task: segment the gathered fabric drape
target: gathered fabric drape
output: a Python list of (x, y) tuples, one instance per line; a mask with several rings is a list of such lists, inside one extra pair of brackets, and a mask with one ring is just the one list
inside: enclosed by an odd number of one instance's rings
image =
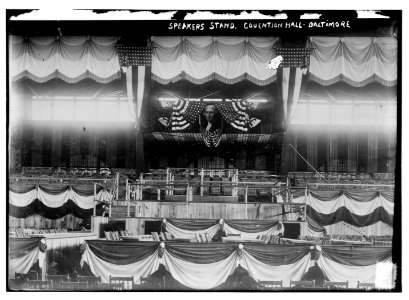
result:
[(343, 221), (349, 224), (360, 227), (371, 225), (377, 222), (381, 221), (391, 226), (393, 225), (394, 206), (394, 202), (391, 201), (384, 197), (382, 193), (378, 193), (366, 194), (367, 198), (357, 194), (352, 195), (348, 193), (334, 193), (330, 198), (326, 192), (324, 195), (312, 191), (306, 200), (307, 208), (307, 215), (316, 222), (322, 226), (325, 226), (337, 223)]
[(27, 77), (37, 82), (45, 82), (54, 78), (58, 78), (70, 83), (74, 83), (86, 78), (90, 78), (101, 83), (106, 83), (121, 77), (120, 68), (117, 52), (114, 46), (120, 37), (84, 36), (33, 37), (10, 36), (9, 40), (10, 50), (10, 73), (12, 81)]
[[(350, 287), (356, 287), (358, 281), (363, 282), (377, 283), (376, 277), (381, 274), (377, 274), (377, 267), (378, 263), (390, 262), (390, 257), (384, 260), (375, 261), (371, 264), (360, 265), (342, 264), (332, 260), (325, 255), (321, 255), (317, 262), (324, 274), (330, 281), (338, 281), (336, 282), (348, 281)], [(390, 281), (392, 282), (392, 277)]]
[[(137, 260), (126, 260), (130, 262), (126, 264), (120, 264), (115, 259), (108, 261), (94, 254), (95, 248), (90, 251), (89, 245), (89, 241), (85, 246), (86, 248), (84, 252), (82, 257), (81, 264), (85, 262), (89, 265), (90, 269), (93, 274), (99, 274), (96, 276), (101, 276), (102, 282), (109, 282), (109, 276), (134, 276), (135, 282), (139, 283), (141, 276), (145, 277), (157, 271), (159, 267), (159, 263), (157, 246), (155, 247), (155, 251), (151, 252), (149, 256), (140, 256), (141, 259)], [(119, 254), (114, 254), (119, 257)], [(127, 254), (129, 255), (129, 251)]]
[(252, 277), (256, 280), (272, 281), (283, 280), (283, 286), (289, 286), (291, 280), (301, 280), (302, 277), (313, 264), (311, 257), (309, 253), (294, 263), (290, 264), (272, 265), (267, 264), (261, 261), (256, 259), (246, 251), (243, 251), (243, 259), (242, 264), (243, 268), (247, 269)]
[[(31, 190), (21, 187), (21, 185), (11, 185), (9, 191), (9, 201), (10, 215), (19, 218), (26, 217), (30, 215), (38, 213), (47, 218), (57, 219), (71, 213), (78, 217), (82, 218), (92, 214), (94, 203), (94, 193), (93, 186), (86, 187), (57, 185), (39, 185), (38, 187), (30, 185)], [(113, 196), (106, 190), (98, 187), (96, 196), (96, 200), (101, 201), (109, 201)]]
[[(238, 234), (242, 237), (247, 238), (256, 238), (261, 235), (265, 234), (270, 235), (277, 235), (284, 232), (284, 226), (277, 221), (254, 220), (250, 221), (246, 220), (224, 220), (223, 228), (226, 234)], [(194, 239), (197, 234), (208, 234), (212, 239), (220, 228), (217, 220), (179, 220), (167, 219), (166, 226), (167, 231), (177, 238)]]
[(185, 223), (180, 220), (167, 220), (166, 227), (167, 231), (177, 238), (190, 239), (194, 239), (197, 234), (209, 234), (211, 239), (216, 234), (219, 229), (219, 225), (213, 220), (201, 222), (197, 220), (189, 220), (190, 222)]
[(27, 273), (35, 262), (39, 259), (43, 259), (44, 253), (41, 252), (39, 246), (39, 242), (41, 238), (9, 238), (9, 255), (8, 276), (10, 279), (15, 278), (15, 273)]
[[(213, 244), (141, 242), (90, 240), (86, 241), (82, 261), (87, 262), (95, 276), (101, 276), (104, 282), (109, 281), (109, 275), (134, 276), (135, 282), (139, 282), (140, 276), (148, 276), (158, 269), (159, 264), (163, 264), (175, 279), (186, 287), (203, 290), (214, 288), (222, 284), (234, 271), (239, 265), (248, 271), (251, 277), (256, 280), (283, 280), (284, 286), (289, 286), (289, 280), (300, 280), (307, 271), (315, 262), (311, 254), (311, 247), (303, 245), (295, 246), (260, 244), (213, 243)], [(359, 280), (363, 282), (374, 282), (376, 274), (376, 264), (391, 260), (391, 247), (344, 247), (322, 246), (322, 249), (312, 248), (322, 253), (319, 257), (317, 263), (329, 280), (355, 282)]]
[(192, 263), (188, 261), (177, 258), (165, 252), (163, 258), (163, 264), (176, 280), (188, 287), (195, 289), (210, 289), (219, 286), (226, 280), (228, 276), (232, 274), (238, 265), (238, 259), (236, 253), (234, 252), (225, 259), (215, 262), (203, 264)]
[(328, 85), (333, 84), (339, 81), (343, 81), (355, 87), (361, 87), (375, 81), (387, 86), (393, 86), (397, 84), (397, 57), (398, 43), (396, 38), (392, 37), (310, 37), (308, 44), (311, 49), (309, 75), (309, 78), (322, 85)]
[(242, 37), (184, 36), (155, 36), (151, 38), (154, 45), (152, 60), (152, 79), (162, 84), (167, 84), (171, 82), (175, 82), (182, 79), (186, 79), (196, 84), (201, 84), (214, 79), (221, 81), (228, 84), (233, 84), (246, 79), (258, 85), (266, 85), (276, 80), (276, 70), (264, 68), (275, 56), (274, 48), (279, 39), (276, 37)]

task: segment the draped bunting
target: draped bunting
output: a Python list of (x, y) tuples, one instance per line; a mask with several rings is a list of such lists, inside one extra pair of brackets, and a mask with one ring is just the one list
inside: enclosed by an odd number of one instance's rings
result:
[(384, 261), (388, 259), (392, 256), (392, 249), (389, 247), (371, 247), (355, 248), (351, 256), (351, 250), (346, 248), (324, 247), (322, 250), (322, 255), (331, 260), (343, 265), (358, 266), (364, 266), (373, 265), (379, 262)]
[[(323, 193), (311, 192), (306, 202), (307, 206), (307, 215), (313, 220), (322, 226), (334, 224), (343, 221), (349, 224), (360, 227), (367, 226), (375, 223), (381, 221), (391, 226), (393, 225), (394, 203), (384, 198), (382, 194), (376, 193), (368, 193), (359, 194), (358, 192), (352, 193), (338, 193), (338, 197), (336, 197), (337, 193), (332, 193), (332, 195), (328, 196), (328, 192)], [(309, 226), (310, 230), (315, 226)], [(365, 194), (367, 198), (363, 197)]]
[[(23, 218), (33, 214), (39, 214), (47, 218), (53, 219), (57, 219), (71, 213), (77, 217), (82, 218), (88, 217), (92, 214), (94, 205), (94, 190), (93, 186), (77, 186), (55, 185), (39, 185), (38, 187), (30, 185), (25, 188), (24, 185), (11, 185), (9, 192), (9, 207), (11, 216), (19, 218)], [(112, 196), (108, 191), (99, 187), (97, 189), (96, 200), (101, 201), (109, 201)]]
[(177, 238), (190, 239), (194, 239), (197, 234), (208, 234), (212, 239), (219, 229), (219, 225), (215, 224), (215, 220), (190, 220), (186, 222), (188, 220), (167, 220), (166, 227), (167, 231)]
[[(133, 276), (138, 283), (140, 276), (148, 276), (157, 270), (160, 262), (171, 273), (172, 277), (185, 286), (194, 289), (210, 289), (221, 285), (235, 270), (239, 265), (248, 271), (251, 277), (257, 280), (283, 280), (284, 286), (288, 286), (290, 280), (300, 280), (310, 267), (314, 265), (314, 260), (311, 256), (309, 246), (296, 246), (257, 244), (245, 244), (244, 247), (233, 243), (222, 243), (203, 244), (166, 242), (163, 249), (163, 256), (159, 257), (158, 242), (136, 242), (91, 240), (86, 242), (82, 260), (87, 263), (94, 274), (102, 277), (102, 281), (107, 282), (110, 275)], [(318, 264), (328, 279), (338, 281), (374, 281), (377, 263), (391, 260), (391, 247), (348, 247), (322, 246), (322, 254), (318, 259)]]
[(186, 79), (196, 84), (200, 84), (215, 79), (228, 84), (233, 84), (246, 79), (258, 85), (266, 85), (272, 82), (276, 79), (276, 70), (264, 68), (275, 55), (273, 49), (278, 41), (277, 37), (214, 37), (210, 36), (172, 37), (173, 36), (159, 37), (156, 36), (151, 38), (154, 44), (154, 48), (152, 60), (152, 79), (162, 84), (166, 84), (177, 81), (182, 79)]
[(157, 246), (155, 247), (155, 251), (148, 256), (143, 259), (138, 260), (131, 262), (127, 264), (119, 264), (116, 260), (110, 261), (112, 262), (106, 261), (95, 255), (89, 248), (90, 241), (88, 241), (86, 247), (85, 251), (82, 256), (81, 265), (84, 261), (89, 265), (90, 269), (93, 274), (99, 274), (96, 276), (101, 276), (101, 282), (109, 282), (109, 276), (134, 276), (136, 282), (140, 282), (140, 276), (146, 277), (154, 272), (158, 269), (159, 265)]
[[(331, 260), (324, 255), (323, 255), (317, 260), (318, 265), (322, 270), (326, 277), (331, 281), (338, 281), (336, 282), (348, 281), (349, 286), (353, 287), (357, 286), (357, 282), (366, 282), (377, 283), (377, 276), (381, 275), (377, 273), (377, 266), (378, 262), (370, 265), (345, 265)], [(378, 261), (380, 262), (385, 262), (390, 261), (390, 257), (384, 261)], [(390, 282), (392, 282), (392, 278), (390, 278)]]
[(9, 238), (9, 253), (8, 278), (14, 278), (16, 273), (27, 273), (35, 262), (39, 259), (43, 259), (44, 254), (40, 251), (39, 244), (41, 238)]
[[(282, 223), (278, 221), (250, 220), (252, 221), (244, 220), (224, 220), (223, 229), (227, 234), (240, 234), (241, 237), (250, 238), (256, 238), (256, 237), (264, 234), (269, 235), (277, 235), (284, 232), (284, 227)], [(194, 239), (197, 234), (208, 234), (212, 239), (220, 228), (217, 220), (182, 220), (166, 219), (166, 227), (167, 231), (177, 238)]]
[(44, 82), (54, 78), (58, 78), (70, 83), (74, 83), (86, 78), (90, 78), (101, 83), (106, 83), (121, 77), (118, 56), (114, 47), (119, 37), (73, 36), (45, 37), (32, 37), (26, 38), (19, 36), (10, 36), (10, 73), (12, 80), (17, 80), (26, 77), (38, 82)]
[(203, 264), (196, 264), (176, 258), (165, 252), (163, 259), (163, 263), (175, 279), (184, 285), (191, 288), (198, 289), (210, 289), (221, 285), (227, 278), (231, 274), (232, 274), (238, 265), (238, 261), (237, 254), (233, 253), (225, 259), (220, 261)]
[(139, 130), (142, 107), (144, 100), (148, 98), (150, 89), (151, 70), (150, 66), (146, 66), (142, 65), (134, 66), (130, 66), (126, 67), (126, 81), (128, 101), (129, 106), (132, 117), (135, 119), (136, 125)]
[(310, 37), (309, 42), (309, 46), (311, 49), (309, 78), (317, 82), (322, 85), (329, 85), (339, 81), (343, 81), (355, 87), (362, 87), (372, 82), (376, 81), (386, 86), (393, 86), (397, 84), (397, 57), (398, 43), (396, 38), (392, 37)]

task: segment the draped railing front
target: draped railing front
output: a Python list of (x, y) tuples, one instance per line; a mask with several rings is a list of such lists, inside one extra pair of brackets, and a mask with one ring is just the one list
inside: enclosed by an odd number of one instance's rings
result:
[(391, 247), (340, 248), (329, 246), (299, 246), (223, 243), (201, 244), (162, 242), (163, 243), (150, 242), (110, 241), (92, 240), (85, 243), (83, 247), (82, 263), (86, 262), (94, 274), (101, 277), (104, 282), (109, 282), (109, 275), (116, 276), (134, 276), (135, 283), (139, 283), (141, 276), (146, 277), (158, 270), (160, 263), (164, 266), (178, 282), (189, 288), (202, 290), (214, 288), (221, 285), (235, 270), (239, 265), (247, 270), (252, 278), (256, 280), (283, 280), (283, 286), (289, 286), (290, 280), (300, 280), (310, 267), (316, 263), (322, 270), (327, 278), (332, 281), (348, 280), (351, 286), (356, 286), (357, 282), (376, 282), (376, 272), (377, 264), (391, 261)]

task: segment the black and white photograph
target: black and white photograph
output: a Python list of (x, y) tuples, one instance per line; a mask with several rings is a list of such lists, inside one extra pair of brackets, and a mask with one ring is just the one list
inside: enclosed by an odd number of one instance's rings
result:
[(402, 253), (401, 230), (402, 10), (280, 10), (270, 9), (198, 10), (74, 9), (67, 11), (36, 9), (6, 9), (6, 72), (7, 127), (6, 240), (7, 294), (26, 292), (248, 292), (256, 293), (337, 292), (402, 292), (401, 257)]

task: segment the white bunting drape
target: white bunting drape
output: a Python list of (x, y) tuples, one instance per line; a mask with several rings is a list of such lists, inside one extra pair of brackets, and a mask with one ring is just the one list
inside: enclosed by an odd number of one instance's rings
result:
[(225, 223), (224, 225), (224, 229), (227, 235), (228, 234), (240, 234), (240, 237), (254, 239), (262, 235), (277, 235), (284, 232), (284, 226), (281, 226), (280, 230), (277, 229), (277, 225), (273, 226), (266, 230), (257, 232), (251, 232), (251, 233), (238, 230), (235, 229)]
[(92, 273), (98, 276), (101, 276), (101, 282), (109, 282), (109, 275), (114, 276), (134, 276), (134, 282), (139, 284), (140, 280), (140, 276), (144, 277), (148, 276), (153, 273), (159, 268), (159, 264), (158, 251), (155, 251), (153, 254), (142, 260), (137, 262), (125, 265), (120, 265), (114, 264), (104, 261), (93, 254), (88, 245), (86, 245), (86, 249), (82, 256), (81, 265), (85, 262), (89, 265)]
[(38, 82), (44, 82), (54, 78), (58, 78), (70, 83), (74, 83), (86, 78), (90, 78), (101, 83), (106, 83), (121, 77), (118, 56), (114, 47), (119, 37), (75, 36), (41, 37), (34, 37), (10, 36), (10, 74), (12, 80), (17, 80), (26, 77)]
[(189, 230), (182, 229), (175, 226), (168, 222), (167, 221), (166, 227), (167, 231), (172, 234), (175, 238), (191, 239), (195, 239), (196, 234), (209, 234), (210, 238), (212, 238), (216, 234), (219, 229), (219, 225), (217, 224), (214, 225), (206, 229), (197, 231)]
[[(317, 262), (326, 277), (331, 281), (335, 281), (339, 282), (344, 281), (348, 281), (350, 287), (357, 287), (357, 281), (364, 282), (376, 282), (376, 277), (377, 275), (376, 270), (377, 264), (366, 266), (356, 266), (344, 265), (331, 260), (322, 255), (321, 255)], [(386, 262), (391, 261), (388, 259)]]
[(274, 281), (283, 280), (283, 286), (289, 286), (291, 280), (301, 280), (302, 277), (313, 264), (310, 253), (297, 262), (293, 264), (285, 264), (278, 266), (271, 266), (257, 260), (248, 253), (247, 251), (243, 250), (243, 258), (241, 262), (242, 267), (248, 270), (249, 274), (256, 280), (269, 281)]
[(396, 38), (392, 37), (310, 37), (309, 42), (311, 49), (309, 78), (317, 82), (322, 85), (329, 85), (339, 81), (343, 81), (355, 87), (362, 87), (372, 82), (376, 81), (386, 86), (393, 86), (397, 84), (397, 57), (398, 43)]
[(27, 273), (35, 262), (38, 260), (41, 252), (38, 246), (31, 251), (25, 255), (24, 256), (12, 259), (9, 259), (8, 272), (9, 279), (10, 278), (15, 278), (15, 273)]
[[(35, 189), (25, 193), (16, 193), (9, 190), (9, 204), (19, 207), (24, 207), (28, 205), (33, 202), (36, 198), (40, 200), (45, 206), (52, 208), (56, 208), (60, 207), (65, 204), (68, 200), (72, 200), (76, 205), (83, 209), (89, 209), (93, 208), (94, 204), (94, 195), (86, 196), (80, 195), (74, 191), (70, 188), (63, 192), (57, 195), (53, 194), (49, 194), (42, 190), (40, 185), (37, 190)], [(100, 201), (108, 201), (113, 196), (106, 190), (101, 190), (96, 194), (96, 199)]]
[(276, 79), (276, 70), (265, 67), (274, 57), (274, 48), (278, 40), (278, 37), (228, 37), (194, 36), (187, 37), (178, 36), (174, 37), (170, 36), (162, 37), (154, 36), (151, 41), (155, 44), (152, 60), (152, 78), (157, 81), (163, 84), (177, 81), (184, 78), (196, 84), (201, 84), (210, 80), (216, 79), (228, 84), (233, 84), (245, 79), (247, 79), (258, 85), (266, 85), (272, 82)]
[(210, 289), (218, 286), (225, 282), (228, 276), (234, 272), (238, 265), (238, 260), (236, 252), (233, 252), (228, 258), (214, 263), (204, 264), (191, 263), (174, 257), (165, 251), (163, 258), (163, 263), (175, 279), (184, 285), (191, 288), (198, 289)]
[(334, 212), (343, 207), (347, 208), (350, 212), (356, 215), (367, 215), (373, 212), (377, 207), (383, 207), (390, 215), (394, 215), (394, 202), (388, 201), (381, 195), (370, 201), (357, 201), (348, 198), (344, 195), (340, 195), (339, 197), (333, 200), (327, 201), (323, 201), (316, 199), (311, 196), (307, 197), (307, 204), (319, 213), (325, 214), (329, 214)]

